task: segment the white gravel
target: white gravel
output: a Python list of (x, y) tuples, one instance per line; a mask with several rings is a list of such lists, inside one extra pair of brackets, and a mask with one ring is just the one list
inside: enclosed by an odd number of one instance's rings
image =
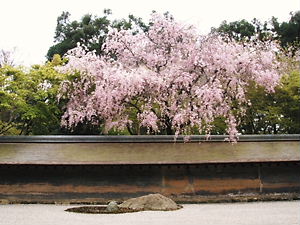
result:
[(193, 204), (183, 205), (183, 209), (175, 211), (162, 212), (154, 211), (147, 211), (134, 213), (120, 214), (82, 214), (67, 212), (63, 210), (75, 206), (55, 205), (0, 205), (0, 225), (89, 225), (141, 225), (145, 225), (149, 224), (160, 225), (221, 225), (227, 224), (232, 225), (238, 224), (243, 225), (300, 225), (300, 201), (293, 201), (289, 202), (266, 202), (250, 203), (218, 204)]

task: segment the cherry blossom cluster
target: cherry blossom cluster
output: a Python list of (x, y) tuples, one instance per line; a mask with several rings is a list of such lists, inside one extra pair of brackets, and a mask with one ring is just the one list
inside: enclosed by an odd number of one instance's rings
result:
[(105, 126), (107, 130), (114, 128), (123, 129), (132, 125), (130, 114), (133, 108), (137, 113), (136, 117), (141, 126), (148, 128), (148, 132), (159, 133), (163, 129), (172, 131), (176, 134), (188, 134), (192, 127), (199, 129), (199, 132), (209, 134), (214, 120), (219, 117), (226, 117), (227, 131), (231, 140), (235, 140), (237, 133), (238, 118), (243, 112), (243, 107), (248, 104), (245, 94), (247, 85), (252, 82), (262, 86), (269, 92), (274, 91), (275, 86), (279, 84), (280, 74), (278, 69), (280, 65), (276, 56), (278, 47), (273, 43), (240, 43), (214, 35), (200, 36), (193, 26), (186, 25), (157, 14), (153, 14), (150, 22), (151, 26), (147, 32), (134, 28), (130, 30), (110, 30), (104, 46), (107, 56), (98, 56), (82, 47), (81, 45), (67, 53), (68, 63), (58, 70), (75, 75), (75, 79), (63, 83), (61, 93), (68, 98), (67, 108), (62, 120), (63, 126), (72, 127), (86, 120), (97, 123), (100, 119), (105, 122)]

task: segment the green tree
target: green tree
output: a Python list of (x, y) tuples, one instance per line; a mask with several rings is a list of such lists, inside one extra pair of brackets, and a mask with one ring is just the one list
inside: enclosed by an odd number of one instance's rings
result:
[(300, 104), (299, 106), (300, 98), (300, 74), (299, 69), (293, 69), (282, 77), (281, 85), (276, 88), (275, 93), (266, 94), (262, 87), (260, 87), (253, 85), (249, 86), (248, 97), (252, 104), (248, 109), (245, 116), (241, 122), (239, 129), (243, 134), (270, 134), (289, 133), (291, 134), (296, 133), (300, 133)]
[(219, 27), (217, 28), (213, 28), (212, 27), (211, 32), (215, 32), (226, 35), (230, 38), (234, 39), (238, 41), (248, 41), (252, 39), (252, 38), (256, 38), (259, 40), (266, 40), (271, 39), (273, 34), (272, 33), (269, 27), (267, 22), (262, 23), (258, 20), (255, 18), (250, 22), (248, 22), (248, 21), (244, 19), (237, 21), (231, 22), (223, 21)]
[(229, 24), (225, 19), (218, 28), (212, 28), (212, 32), (216, 32), (228, 35), (229, 37), (234, 39), (240, 41), (247, 39), (248, 40), (253, 36), (254, 36), (256, 32), (255, 27), (253, 24), (243, 19), (243, 20), (231, 22)]
[(300, 34), (300, 10), (294, 13), (290, 13), (291, 16), (288, 22), (284, 22), (280, 23), (277, 18), (273, 17), (270, 21), (261, 22), (255, 18), (250, 22), (244, 19), (242, 20), (231, 22), (223, 21), (218, 28), (212, 28), (211, 31), (220, 33), (225, 35), (238, 41), (245, 41), (249, 40), (254, 37), (262, 41), (271, 39), (274, 40), (278, 40), (283, 48), (287, 48), (292, 47), (292, 52), (294, 53), (298, 50), (300, 46), (299, 42)]
[(87, 14), (82, 17), (80, 21), (70, 21), (70, 12), (63, 12), (57, 19), (57, 24), (55, 33), (54, 40), (56, 44), (50, 47), (46, 56), (48, 60), (51, 60), (54, 54), (58, 54), (62, 56), (69, 50), (77, 46), (77, 43), (84, 45), (91, 51), (96, 51), (96, 54), (100, 55), (103, 53), (102, 46), (108, 33), (109, 28), (126, 29), (131, 28), (133, 24), (137, 25), (143, 29), (148, 29), (148, 25), (143, 22), (141, 18), (129, 15), (127, 19), (115, 20), (110, 20), (108, 15), (111, 15), (111, 10), (105, 8), (104, 15), (100, 17)]
[(57, 24), (54, 38), (56, 43), (56, 44), (50, 47), (47, 54), (47, 59), (51, 60), (54, 54), (58, 54), (62, 56), (70, 49), (76, 47), (77, 43), (81, 43), (88, 47), (91, 50), (96, 50), (100, 54), (102, 44), (107, 33), (109, 28), (110, 20), (107, 18), (111, 11), (105, 11), (104, 16), (100, 17), (94, 17), (90, 14), (84, 15), (80, 21), (70, 21), (70, 12), (63, 12), (57, 19)]
[(65, 79), (65, 75), (58, 73), (53, 67), (63, 62), (58, 57), (54, 57), (54, 60), (43, 65), (34, 65), (28, 72), (23, 69), (24, 68), (7, 66), (0, 68), (0, 135), (15, 134), (22, 134), (26, 135), (33, 134), (49, 134), (58, 133), (60, 129), (60, 120), (62, 113), (63, 103), (57, 103), (57, 94), (60, 86), (60, 82)]
[(292, 48), (293, 53), (300, 49), (300, 11), (298, 11), (290, 14), (291, 16), (288, 22), (285, 22), (279, 23), (277, 18), (273, 17), (271, 20), (272, 27), (272, 31), (277, 34), (276, 38), (280, 41), (282, 47), (285, 48)]

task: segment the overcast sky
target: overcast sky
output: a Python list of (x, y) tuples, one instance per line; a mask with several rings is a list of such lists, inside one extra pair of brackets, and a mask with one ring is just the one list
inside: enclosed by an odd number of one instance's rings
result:
[(162, 13), (168, 11), (173, 15), (175, 19), (191, 24), (195, 24), (202, 34), (209, 32), (211, 27), (217, 27), (223, 20), (232, 21), (243, 19), (251, 20), (255, 17), (263, 21), (268, 20), (273, 16), (277, 17), (280, 22), (288, 20), (290, 11), (294, 12), (300, 9), (300, 0), (146, 0), (148, 1), (138, 0), (67, 0), (0, 0), (0, 49), (9, 50), (16, 49), (16, 53), (15, 58), (18, 63), (26, 66), (45, 62), (45, 56), (49, 47), (53, 44), (53, 38), (56, 25), (56, 20), (62, 11), (70, 11), (72, 20), (78, 20), (85, 14), (89, 13), (95, 15), (101, 16), (105, 8), (111, 9), (113, 14), (113, 18), (124, 18), (131, 14), (143, 18), (147, 20), (152, 10)]

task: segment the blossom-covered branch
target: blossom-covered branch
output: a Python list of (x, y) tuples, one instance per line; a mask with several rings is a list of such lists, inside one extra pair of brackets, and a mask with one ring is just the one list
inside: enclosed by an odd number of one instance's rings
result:
[(280, 76), (278, 71), (279, 63), (276, 57), (277, 46), (273, 43), (238, 43), (232, 40), (225, 40), (215, 35), (200, 36), (194, 27), (179, 23), (158, 14), (153, 14), (148, 32), (132, 30), (120, 30), (112, 29), (109, 33), (105, 43), (105, 52), (114, 54), (113, 58), (105, 56), (97, 56), (92, 52), (88, 52), (82, 45), (68, 52), (68, 63), (59, 70), (73, 74), (79, 74), (78, 78), (72, 81), (66, 81), (63, 86), (62, 93), (68, 96), (69, 102), (65, 113), (62, 119), (64, 126), (72, 127), (85, 120), (91, 120), (95, 117), (104, 119), (106, 130), (114, 128), (123, 129), (131, 126), (133, 122), (129, 108), (135, 108), (136, 118), (141, 126), (147, 128), (149, 132), (161, 133), (163, 129), (169, 134), (188, 134), (191, 127), (197, 128), (200, 133), (210, 133), (211, 125), (216, 118), (221, 117), (226, 118), (227, 130), (231, 140), (235, 140), (237, 133), (237, 118), (243, 111), (243, 106), (248, 104), (245, 94), (247, 85), (252, 81), (264, 87), (269, 92), (274, 91), (274, 87), (279, 84)]

